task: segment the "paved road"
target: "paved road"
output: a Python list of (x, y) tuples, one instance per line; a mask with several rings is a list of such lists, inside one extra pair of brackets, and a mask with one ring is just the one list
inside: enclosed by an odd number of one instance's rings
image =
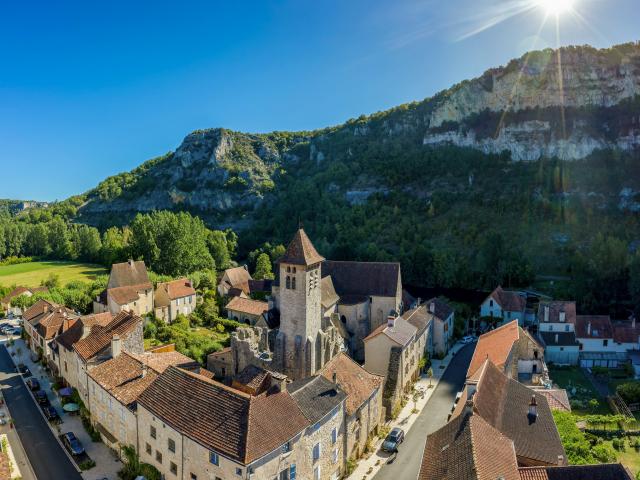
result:
[(418, 474), (422, 458), (423, 451), (427, 435), (438, 429), (445, 424), (456, 395), (463, 387), (468, 367), (475, 348), (475, 343), (464, 347), (454, 356), (435, 390), (401, 445), (397, 456), (389, 457), (387, 464), (374, 476), (375, 480), (415, 480)]
[(4, 345), (0, 349), (0, 386), (3, 390), (3, 394), (23, 446), (34, 472), (39, 480), (82, 480), (81, 476), (77, 471), (56, 439), (19, 376), (15, 373), (12, 361)]

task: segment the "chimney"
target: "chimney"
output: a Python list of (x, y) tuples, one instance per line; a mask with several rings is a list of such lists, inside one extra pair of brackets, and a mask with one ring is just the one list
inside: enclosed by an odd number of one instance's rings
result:
[(141, 372), (141, 376), (143, 379), (146, 375), (148, 370), (148, 367), (146, 363), (143, 363), (142, 365)]
[(530, 423), (536, 422), (535, 421), (537, 417), (537, 402), (535, 396), (535, 394), (533, 394), (530, 402), (529, 407), (528, 415)]
[(130, 258), (128, 261), (129, 266), (133, 266), (133, 259)]
[(118, 334), (114, 334), (111, 341), (111, 352), (112, 358), (116, 358), (120, 355), (121, 351), (121, 340)]
[(82, 325), (82, 337), (80, 338), (85, 338), (90, 334), (91, 330), (90, 326), (83, 322)]
[(546, 305), (544, 307), (544, 322), (549, 322), (549, 307), (550, 306)]
[(589, 320), (587, 327), (587, 335), (590, 336), (591, 336), (591, 323)]
[(566, 312), (564, 311), (560, 311), (559, 314), (559, 321), (561, 322), (565, 322), (566, 320)]
[(433, 314), (434, 312), (435, 314), (435, 303), (433, 300), (429, 305), (429, 312)]
[(389, 328), (393, 328), (395, 323), (395, 317), (391, 315), (387, 317), (387, 325)]
[(464, 413), (467, 414), (472, 414), (473, 412), (473, 408), (474, 402), (472, 398), (471, 398), (467, 400), (466, 399)]

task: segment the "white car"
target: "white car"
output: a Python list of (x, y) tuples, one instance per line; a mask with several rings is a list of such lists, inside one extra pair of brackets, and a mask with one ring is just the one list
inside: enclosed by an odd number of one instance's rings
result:
[(474, 342), (478, 339), (475, 337), (476, 336), (471, 335), (463, 337), (462, 342), (464, 344), (469, 344)]

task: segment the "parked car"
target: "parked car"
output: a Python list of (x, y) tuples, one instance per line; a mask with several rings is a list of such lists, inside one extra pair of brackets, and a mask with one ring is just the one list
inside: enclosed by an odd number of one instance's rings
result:
[(9, 335), (21, 335), (22, 333), (22, 328), (20, 327), (12, 327), (11, 329), (7, 329), (6, 334)]
[(462, 342), (464, 344), (468, 344), (473, 343), (478, 340), (476, 339), (478, 338), (473, 335), (471, 335), (463, 337)]
[(31, 377), (31, 374), (32, 376), (30, 369), (25, 365), (23, 364), (18, 366), (18, 371), (25, 377)]
[(30, 390), (35, 392), (40, 390), (40, 386), (39, 382), (36, 378), (32, 377), (28, 378), (25, 382), (29, 388)]
[(79, 440), (75, 436), (72, 432), (67, 432), (62, 435), (62, 440), (65, 447), (72, 455), (81, 455), (85, 452), (84, 448)]
[(39, 390), (35, 392), (34, 391), (34, 396), (37, 402), (41, 405), (49, 405), (49, 400), (45, 391), (43, 390)]
[(52, 422), (55, 421), (59, 421), (60, 419), (59, 415), (55, 408), (50, 405), (43, 408), (43, 412), (48, 421)]
[(396, 427), (388, 434), (384, 441), (382, 445), (382, 450), (392, 453), (397, 452), (399, 444), (403, 442), (404, 438), (404, 432), (401, 428)]

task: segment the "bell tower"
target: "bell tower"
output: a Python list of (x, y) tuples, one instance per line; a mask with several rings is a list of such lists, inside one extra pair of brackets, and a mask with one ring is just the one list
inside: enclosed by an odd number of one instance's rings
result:
[(303, 229), (299, 229), (288, 246), (286, 252), (279, 261), (279, 288), (280, 324), (277, 340), (277, 354), (282, 357), (278, 359), (284, 373), (293, 379), (300, 379), (314, 374), (321, 366), (317, 364), (318, 337), (322, 327), (321, 296), (320, 282), (321, 278), (320, 264), (324, 259), (316, 250)]

